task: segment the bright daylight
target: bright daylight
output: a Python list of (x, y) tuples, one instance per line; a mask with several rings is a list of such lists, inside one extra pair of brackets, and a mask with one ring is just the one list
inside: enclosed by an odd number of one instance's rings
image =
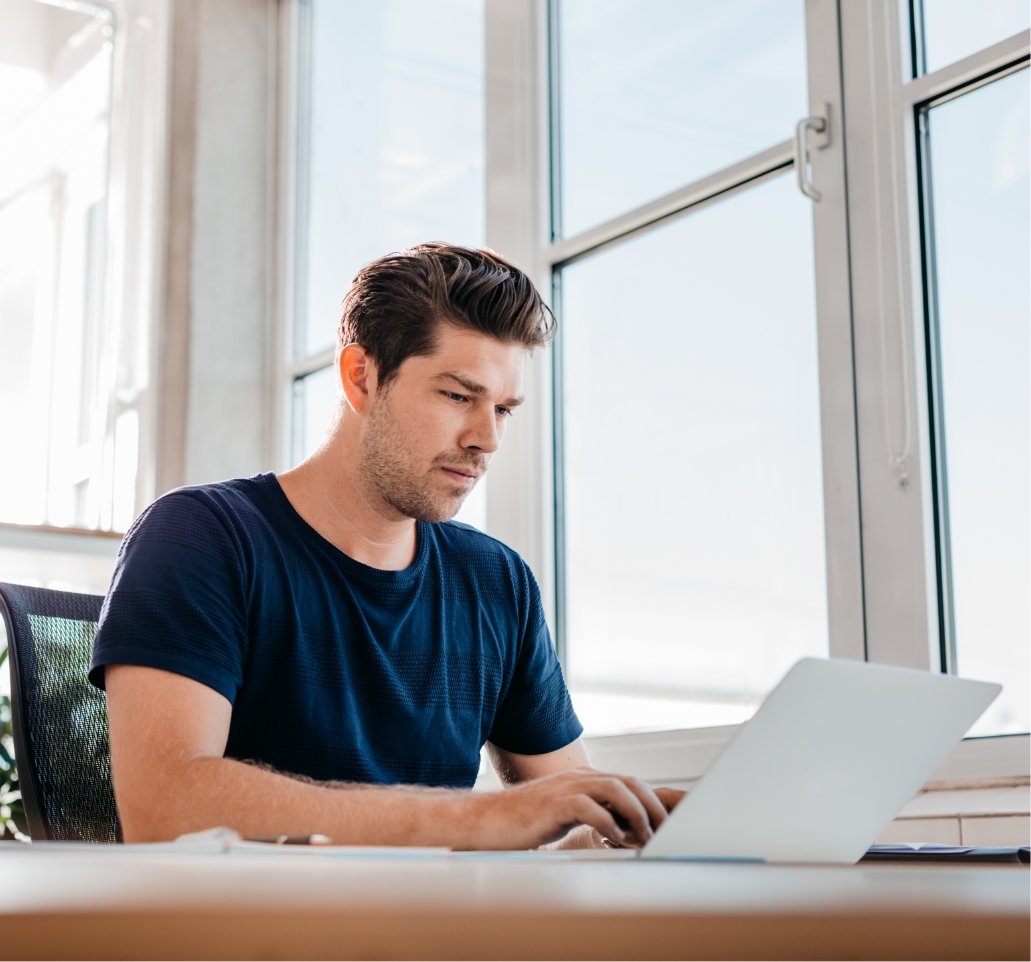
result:
[(0, 919), (11, 958), (1027, 959), (1031, 949), (1031, 15), (1020, 0), (0, 0), (0, 870)]

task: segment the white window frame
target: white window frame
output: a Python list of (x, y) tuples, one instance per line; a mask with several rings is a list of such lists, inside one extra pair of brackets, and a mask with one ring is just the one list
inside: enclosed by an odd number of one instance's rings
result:
[[(577, 235), (551, 242), (552, 143), (551, 64), (548, 30), (552, 7), (546, 0), (487, 0), (487, 184), (487, 243), (525, 269), (550, 297), (560, 267), (784, 172), (794, 165), (794, 142), (787, 130), (785, 141)], [(816, 267), (828, 578), (828, 605), (832, 654), (841, 657), (864, 658), (862, 572), (847, 257), (843, 142), (835, 130), (841, 116), (841, 85), (837, 48), (809, 42), (809, 102), (829, 105), (831, 132), (829, 148), (812, 152), (812, 176), (824, 195), (813, 219), (818, 238)], [(487, 529), (520, 551), (538, 576), (561, 655), (565, 636), (562, 596), (558, 580), (562, 563), (561, 472), (555, 472), (556, 428), (554, 409), (554, 371), (561, 368), (549, 358), (535, 358), (527, 387), (527, 403), (492, 465)], [(837, 37), (837, 10), (832, 0), (812, 0), (806, 5), (810, 33)]]
[(906, 86), (902, 108), (906, 115), (907, 135), (913, 139), (916, 168), (913, 190), (917, 200), (913, 242), (921, 269), (921, 322), (926, 342), (926, 403), (929, 443), (928, 458), (934, 526), (934, 546), (936, 566), (936, 612), (939, 629), (939, 663), (941, 670), (956, 671), (957, 663), (953, 586), (944, 447), (945, 429), (942, 405), (937, 280), (930, 176), (929, 112), (935, 107), (1028, 68), (1030, 32), (1026, 31), (938, 71), (933, 75), (923, 75)]
[[(918, 108), (948, 92), (967, 92), (1008, 64), (1028, 60), (1029, 35), (1026, 31), (933, 73), (908, 81), (908, 43), (902, 47), (903, 17), (895, 0), (878, 0), (870, 3), (841, 5), (842, 75), (845, 93), (849, 210), (850, 268), (855, 361), (867, 657), (872, 661), (937, 671), (950, 668), (939, 621), (938, 572), (930, 458), (932, 426), (929, 417), (920, 232), (916, 117)], [(908, 452), (899, 437), (907, 434), (911, 438)], [(886, 443), (886, 425), (897, 433)]]
[[(810, 152), (812, 181), (823, 196), (813, 206), (821, 403), (830, 654), (929, 670), (942, 670), (933, 507), (927, 465), (930, 448), (924, 351), (922, 276), (917, 208), (916, 107), (959, 88), (969, 89), (1028, 57), (1027, 31), (933, 73), (906, 81), (908, 14), (895, 0), (840, 5), (833, 0), (806, 0), (810, 114), (829, 106), (830, 145)], [(554, 269), (794, 166), (793, 143), (789, 140), (572, 237), (550, 242), (548, 3), (544, 0), (487, 0), (488, 244), (530, 271), (543, 292), (550, 292)], [(535, 363), (526, 419), (514, 424), (492, 468), (488, 528), (524, 554), (556, 606), (555, 526), (552, 400), (546, 365)], [(901, 432), (902, 440), (893, 450), (886, 446), (885, 424)]]

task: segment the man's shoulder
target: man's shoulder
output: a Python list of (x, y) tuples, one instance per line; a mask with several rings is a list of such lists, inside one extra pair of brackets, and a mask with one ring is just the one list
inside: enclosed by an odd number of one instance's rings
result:
[(496, 538), (469, 524), (452, 519), (448, 521), (435, 524), (434, 528), (442, 545), (449, 549), (470, 551), (495, 555), (523, 564), (522, 560), (518, 553)]
[(529, 567), (517, 552), (496, 538), (468, 524), (453, 520), (433, 525), (441, 554), (452, 564), (477, 574), (481, 578), (493, 575), (501, 577), (508, 581), (522, 584), (535, 583)]
[(259, 475), (251, 478), (231, 479), (207, 484), (184, 486), (165, 493), (145, 509), (127, 532), (124, 542), (127, 547), (140, 540), (169, 542), (191, 546), (196, 544), (236, 540), (242, 532), (260, 522), (262, 516), (261, 501), (267, 494), (268, 476)]

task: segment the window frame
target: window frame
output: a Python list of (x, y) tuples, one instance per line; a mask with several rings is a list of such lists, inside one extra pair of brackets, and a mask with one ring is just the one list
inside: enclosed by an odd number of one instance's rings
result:
[(272, 332), (274, 360), (269, 380), (272, 403), (268, 404), (267, 428), (271, 443), (273, 471), (282, 472), (291, 467), (294, 442), (295, 410), (295, 382), (304, 376), (322, 369), (328, 364), (324, 356), (300, 357), (296, 355), (297, 331), (297, 292), (304, 220), (304, 193), (298, 180), (303, 169), (307, 92), (304, 63), (307, 51), (305, 3), (301, 0), (289, 0), (279, 4), (278, 123), (278, 185), (276, 238), (278, 277), (274, 328)]
[[(941, 98), (969, 92), (1027, 61), (1030, 32), (1023, 32), (934, 72), (906, 81), (909, 20), (894, 0), (882, 0), (876, 5), (843, 5), (841, 35), (848, 157), (850, 268), (853, 302), (865, 598), (869, 660), (934, 671), (956, 670), (949, 653), (946, 566), (940, 506), (937, 502), (934, 454), (937, 435), (931, 407), (934, 368), (927, 365), (929, 348), (927, 266), (921, 199), (919, 119), (921, 111)], [(886, 426), (908, 425), (912, 440), (902, 459), (893, 459), (894, 449), (884, 447)], [(895, 283), (877, 287), (897, 272)], [(886, 337), (896, 324), (896, 342)]]
[[(813, 207), (817, 314), (830, 655), (863, 659), (866, 653), (862, 574), (862, 550), (856, 458), (856, 433), (847, 262), (848, 240), (839, 52), (827, 38), (837, 39), (838, 28), (835, 4), (809, 1), (807, 8), (808, 91), (811, 115), (826, 110), (831, 133), (827, 147), (809, 152), (812, 177), (823, 196)], [(554, 307), (561, 313), (560, 272), (566, 266), (776, 176), (784, 176), (795, 167), (795, 138), (790, 138), (574, 236), (550, 241), (538, 255), (548, 272)], [(553, 516), (556, 583), (551, 587), (557, 648), (562, 657), (566, 647), (564, 588), (560, 574), (564, 566), (564, 521), (561, 464), (561, 328), (553, 354), (552, 443), (556, 496)], [(556, 113), (555, 69), (557, 56), (549, 45), (548, 78), (552, 118)], [(558, 166), (554, 119), (549, 125), (549, 163), (553, 172)], [(558, 0), (549, 0), (547, 23), (553, 28)]]
[(956, 673), (958, 667), (948, 489), (946, 463), (939, 306), (931, 173), (930, 110), (1029, 68), (1030, 57), (1026, 44), (1015, 48), (1010, 38), (981, 53), (995, 52), (986, 60), (977, 55), (954, 66), (965, 65), (958, 75), (945, 77), (931, 88), (926, 99), (912, 102), (916, 147), (917, 222), (921, 269), (922, 320), (925, 340), (925, 362), (927, 374), (927, 394), (930, 485), (934, 522), (934, 543), (937, 591), (936, 595), (939, 632), (939, 658), (942, 671)]
[[(1030, 48), (1027, 30), (930, 74), (904, 80), (911, 50), (908, 5), (889, 0), (841, 8), (831, 0), (806, 0), (810, 112), (829, 104), (831, 145), (811, 152), (812, 179), (824, 197), (813, 206), (822, 429), (830, 655), (935, 671), (950, 670), (939, 613), (940, 555), (934, 538), (940, 518), (934, 501), (931, 460), (932, 424), (929, 417), (916, 118), (920, 109), (944, 96), (965, 93), (1009, 70), (1022, 69)], [(561, 291), (553, 280), (561, 266), (678, 217), (794, 164), (788, 141), (572, 237), (555, 240), (556, 111), (554, 101), (555, 52), (550, 42), (555, 4), (546, 0), (488, 1), (488, 32), (534, 31), (497, 55), (506, 57), (503, 70), (489, 58), (488, 77), (500, 74), (506, 82), (488, 94), (488, 141), (511, 146), (513, 119), (523, 139), (536, 144), (537, 164), (514, 164), (488, 151), (488, 195), (493, 175), (536, 199), (520, 212), (498, 202), (488, 206), (488, 243), (527, 269), (560, 312)], [(532, 423), (518, 432), (518, 456), (499, 455), (493, 468), (489, 528), (523, 553), (541, 581), (559, 653), (564, 654), (561, 438), (561, 340), (557, 341), (545, 370), (538, 364), (532, 379)], [(909, 433), (909, 444), (885, 451), (885, 424)], [(891, 286), (877, 291), (878, 275), (894, 278)], [(534, 223), (517, 230), (513, 222), (519, 216)], [(867, 293), (873, 289), (881, 303), (872, 306)]]

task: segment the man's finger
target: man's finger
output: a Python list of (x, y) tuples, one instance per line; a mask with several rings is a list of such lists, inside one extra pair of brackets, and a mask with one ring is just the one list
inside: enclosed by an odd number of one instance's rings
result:
[(589, 793), (594, 800), (609, 807), (620, 817), (627, 822), (639, 843), (643, 845), (651, 838), (652, 834), (648, 813), (641, 801), (619, 777), (613, 776), (598, 775), (589, 781), (587, 786)]
[(576, 822), (591, 826), (606, 836), (622, 844), (626, 844), (629, 840), (626, 834), (613, 817), (611, 813), (587, 794), (576, 794), (565, 797), (562, 817), (565, 824)]
[(652, 828), (657, 829), (666, 819), (668, 810), (652, 788), (646, 783), (639, 779), (629, 776), (621, 776), (622, 780), (641, 802), (648, 814)]

